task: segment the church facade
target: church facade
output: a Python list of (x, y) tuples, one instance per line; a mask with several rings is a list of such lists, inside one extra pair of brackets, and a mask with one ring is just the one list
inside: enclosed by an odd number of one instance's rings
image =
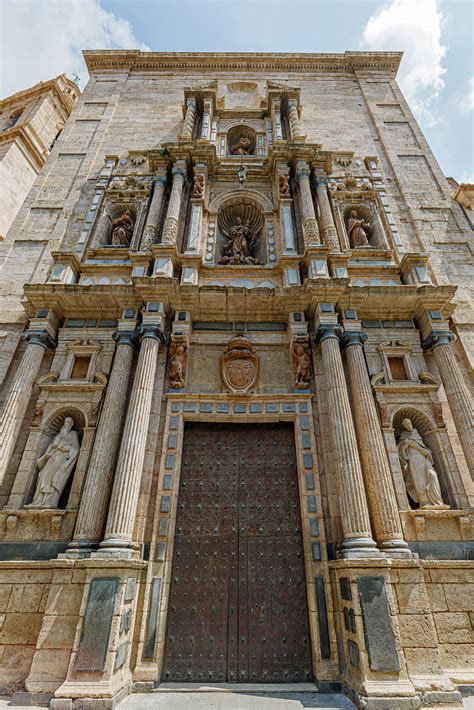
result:
[(91, 78), (2, 245), (0, 375), (2, 382), (0, 433), (0, 688), (23, 702), (40, 702), (58, 710), (113, 707), (130, 692), (158, 688), (160, 683), (314, 683), (322, 690), (344, 690), (360, 708), (408, 708), (461, 703), (474, 684), (474, 605), (472, 339), (472, 231), (396, 83), (400, 53), (285, 54), (173, 54), (110, 50), (84, 52)]

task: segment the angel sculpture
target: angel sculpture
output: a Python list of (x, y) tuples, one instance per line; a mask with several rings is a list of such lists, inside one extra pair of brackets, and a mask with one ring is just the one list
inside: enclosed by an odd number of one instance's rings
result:
[(185, 383), (187, 363), (187, 348), (186, 344), (178, 341), (173, 341), (170, 346), (169, 384), (170, 388), (175, 389), (181, 389), (185, 387)]
[(202, 198), (204, 190), (204, 175), (200, 174), (194, 175), (193, 195), (191, 195), (195, 198)]
[(293, 345), (291, 354), (294, 377), (294, 386), (298, 389), (308, 389), (310, 385), (311, 361), (308, 350), (308, 346), (306, 344), (297, 342)]

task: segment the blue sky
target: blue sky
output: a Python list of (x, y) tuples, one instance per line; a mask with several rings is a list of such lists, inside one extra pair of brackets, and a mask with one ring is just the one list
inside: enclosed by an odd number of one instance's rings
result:
[(84, 87), (87, 77), (81, 54), (81, 48), (138, 47), (155, 51), (342, 52), (346, 50), (403, 50), (405, 54), (399, 76), (399, 82), (444, 172), (461, 181), (474, 182), (473, 129), (474, 105), (474, 54), (473, 50), (474, 0), (106, 0), (0, 0), (2, 72), (0, 76), (2, 96), (65, 71), (71, 76), (74, 71), (81, 77), (80, 87)]

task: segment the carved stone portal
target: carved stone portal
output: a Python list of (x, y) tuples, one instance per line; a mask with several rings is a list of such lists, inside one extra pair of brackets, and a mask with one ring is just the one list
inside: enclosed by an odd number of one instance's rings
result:
[(246, 394), (254, 388), (259, 374), (259, 359), (249, 339), (240, 334), (235, 336), (229, 341), (226, 352), (221, 358), (221, 374), (226, 390), (234, 394)]
[(44, 454), (38, 459), (37, 464), (39, 471), (35, 495), (32, 502), (28, 507), (33, 508), (57, 508), (60, 497), (72, 472), (79, 454), (80, 446), (78, 433), (73, 428), (74, 422), (71, 417), (66, 417), (60, 431), (49, 445)]
[(414, 502), (419, 504), (420, 508), (449, 508), (444, 503), (442, 496), (437, 473), (433, 465), (433, 457), (431, 451), (424, 443), (420, 435), (409, 418), (402, 420), (402, 431), (398, 445), (398, 452), (403, 475), (408, 493)]

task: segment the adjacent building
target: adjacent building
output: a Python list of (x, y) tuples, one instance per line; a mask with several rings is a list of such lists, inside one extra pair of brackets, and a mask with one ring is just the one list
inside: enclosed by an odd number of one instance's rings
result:
[(90, 79), (9, 232), (0, 277), (2, 303), (0, 513), (0, 599), (3, 606), (1, 687), (23, 701), (50, 703), (50, 708), (111, 707), (126, 693), (171, 682), (315, 683), (322, 690), (343, 689), (360, 707), (400, 709), (461, 702), (474, 682), (472, 620), (474, 592), (473, 558), (472, 265), (472, 231), (395, 81), (401, 53), (289, 54), (146, 53), (131, 51), (85, 51)]

